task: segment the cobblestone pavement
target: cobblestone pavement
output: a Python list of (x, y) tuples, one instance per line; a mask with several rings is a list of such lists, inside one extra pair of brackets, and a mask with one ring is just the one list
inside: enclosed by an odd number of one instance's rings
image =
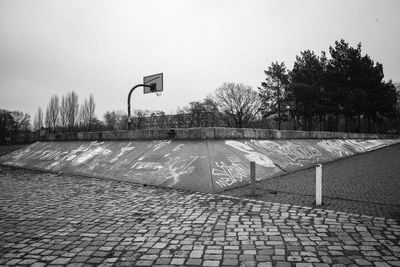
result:
[(214, 195), (153, 187), (121, 182), (46, 173), (0, 167), (0, 265), (11, 265), (54, 266), (61, 265), (80, 266), (107, 265), (126, 266), (298, 266), (400, 266), (400, 226), (395, 220), (333, 211)]
[[(392, 146), (323, 165), (323, 200), (324, 204), (321, 208), (353, 213), (369, 215), (396, 219), (400, 221), (400, 145)], [(315, 203), (315, 167), (283, 176), (265, 180), (257, 184), (256, 199), (260, 200), (313, 207)], [(229, 190), (221, 193), (227, 195), (241, 197), (247, 196), (250, 192), (249, 186)]]

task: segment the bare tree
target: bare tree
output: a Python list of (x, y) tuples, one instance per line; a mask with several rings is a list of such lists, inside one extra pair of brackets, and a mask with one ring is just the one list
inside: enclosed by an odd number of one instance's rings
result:
[(152, 121), (154, 122), (154, 126), (157, 128), (164, 128), (166, 126), (167, 122), (167, 118), (164, 111), (155, 111), (153, 112), (152, 112), (150, 116), (151, 116)]
[(147, 110), (135, 110), (134, 112), (133, 125), (135, 125), (137, 129), (143, 129), (146, 122), (146, 117), (150, 115), (148, 114), (151, 113)]
[(104, 114), (105, 127), (109, 130), (122, 130), (127, 129), (128, 119), (128, 117), (126, 113), (122, 111), (108, 111)]
[(53, 129), (53, 133), (54, 131), (55, 133), (59, 118), (59, 111), (60, 109), (59, 104), (59, 100), (57, 95), (53, 95), (50, 100), (49, 104), (47, 105), (46, 112), (46, 125), (50, 128), (48, 129)]
[(198, 101), (193, 101), (189, 103), (189, 105), (188, 109), (191, 123), (191, 127), (203, 127), (206, 125), (207, 121), (206, 119), (207, 115), (207, 111), (205, 107), (202, 102)]
[(248, 127), (256, 118), (261, 106), (261, 101), (256, 91), (255, 91), (249, 86), (241, 84), (229, 83), (224, 83), (222, 86), (216, 89), (215, 94), (216, 101), (221, 111), (230, 117), (234, 122), (236, 127), (240, 128), (244, 127)]
[(76, 123), (77, 118), (79, 113), (79, 107), (78, 98), (77, 94), (73, 91), (69, 93), (68, 93), (65, 98), (66, 104), (65, 102), (66, 108), (66, 116), (68, 128), (69, 130), (73, 130)]
[(395, 108), (397, 112), (396, 117), (397, 115), (397, 134), (400, 135), (400, 83), (394, 83), (394, 85), (396, 89), (397, 100), (396, 103), (396, 108)]
[(175, 114), (174, 118), (176, 122), (176, 127), (186, 128), (189, 127), (189, 126), (191, 122), (187, 118), (187, 107), (179, 108), (179, 106), (176, 112), (176, 116)]
[(109, 130), (113, 130), (117, 129), (117, 121), (118, 121), (116, 112), (114, 111), (107, 111), (104, 115), (104, 119), (105, 125), (108, 131)]
[(84, 104), (83, 102), (80, 106), (79, 104), (78, 116), (76, 118), (75, 122), (75, 126), (77, 126), (80, 128), (75, 130), (82, 131), (87, 130), (87, 125), (86, 123), (87, 119), (85, 117), (86, 115), (83, 109), (84, 109)]
[(84, 100), (83, 104), (81, 104), (80, 113), (80, 119), (83, 127), (90, 131), (91, 129), (91, 127), (94, 121), (95, 115), (95, 104), (94, 99), (92, 94), (90, 94), (89, 100), (87, 99)]
[(207, 97), (203, 100), (203, 104), (205, 108), (206, 112), (206, 121), (205, 126), (207, 127), (211, 126), (212, 127), (218, 127), (222, 126), (221, 119), (222, 118), (221, 114), (218, 109), (218, 104), (213, 100), (211, 96), (209, 97)]
[(67, 104), (66, 97), (64, 96), (62, 96), (60, 107), (60, 124), (63, 129), (66, 129), (68, 125), (67, 110)]
[(87, 99), (86, 98), (82, 104), (81, 104), (79, 112), (79, 120), (81, 127), (88, 129), (89, 129), (90, 120), (89, 117), (89, 103)]
[(35, 113), (34, 120), (34, 130), (39, 130), (40, 132), (40, 130), (43, 126), (43, 112), (41, 108), (39, 107), (36, 114)]
[(45, 127), (46, 127), (48, 132), (51, 132), (52, 130), (52, 124), (49, 113), (50, 113), (49, 109), (47, 108), (46, 107), (45, 122)]
[(95, 118), (95, 109), (96, 105), (94, 101), (94, 98), (92, 94), (90, 94), (88, 102), (88, 114), (89, 122), (88, 129), (91, 130), (91, 127)]

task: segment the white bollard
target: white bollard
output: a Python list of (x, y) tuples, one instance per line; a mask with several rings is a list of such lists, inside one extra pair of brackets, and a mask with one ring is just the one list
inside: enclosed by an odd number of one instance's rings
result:
[(320, 164), (319, 163), (316, 167), (316, 205), (321, 205), (322, 203), (322, 165)]

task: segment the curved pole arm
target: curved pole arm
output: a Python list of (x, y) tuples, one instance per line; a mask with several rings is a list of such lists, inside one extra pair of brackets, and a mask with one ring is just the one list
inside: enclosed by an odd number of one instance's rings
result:
[(130, 91), (128, 95), (128, 101), (127, 99), (128, 107), (128, 130), (130, 129), (131, 121), (131, 113), (130, 102), (131, 96), (133, 92), (136, 88), (141, 86), (146, 87), (151, 87), (149, 88), (153, 87), (151, 85), (141, 84), (137, 84), (139, 85), (135, 85)]

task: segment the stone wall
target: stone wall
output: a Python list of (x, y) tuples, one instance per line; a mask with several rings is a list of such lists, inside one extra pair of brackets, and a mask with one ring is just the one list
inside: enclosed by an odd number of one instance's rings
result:
[(155, 129), (112, 131), (90, 132), (61, 133), (53, 134), (48, 134), (41, 137), (41, 141), (90, 141), (95, 140), (99, 141), (122, 140), (163, 140), (167, 139), (188, 140), (219, 139), (388, 139), (399, 138), (399, 135), (391, 135), (356, 133), (332, 132), (306, 131), (273, 130), (269, 129), (232, 128), (215, 127), (208, 127), (204, 128), (188, 128), (166, 129)]

